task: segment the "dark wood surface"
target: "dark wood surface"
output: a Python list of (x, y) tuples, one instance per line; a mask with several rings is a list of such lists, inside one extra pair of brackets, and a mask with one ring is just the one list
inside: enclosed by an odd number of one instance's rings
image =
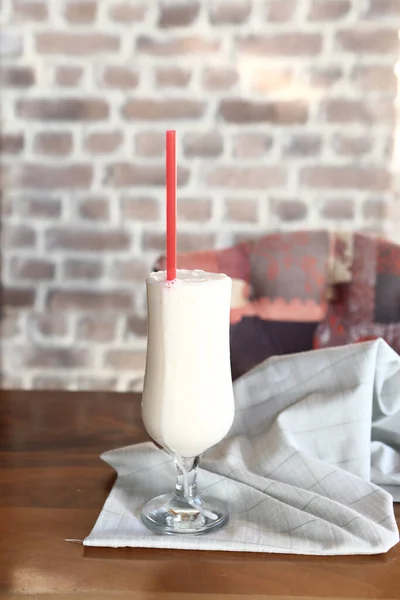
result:
[(0, 597), (14, 600), (26, 594), (33, 600), (45, 599), (124, 600), (179, 600), (183, 598), (194, 600), (214, 598), (218, 600), (281, 598), (400, 598), (400, 546), (385, 555), (366, 557), (304, 557), (258, 554), (174, 551), (170, 550), (84, 548), (80, 543), (67, 543), (65, 539), (83, 539), (90, 531), (114, 480), (113, 471), (99, 459), (99, 454), (106, 450), (148, 439), (140, 419), (140, 397), (134, 394), (0, 391)]

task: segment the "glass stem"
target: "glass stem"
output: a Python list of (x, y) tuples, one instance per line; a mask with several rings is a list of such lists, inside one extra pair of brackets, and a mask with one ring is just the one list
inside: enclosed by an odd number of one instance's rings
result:
[(175, 457), (177, 476), (175, 492), (175, 496), (179, 499), (192, 499), (198, 497), (197, 482), (197, 472), (199, 460), (199, 457), (187, 458)]

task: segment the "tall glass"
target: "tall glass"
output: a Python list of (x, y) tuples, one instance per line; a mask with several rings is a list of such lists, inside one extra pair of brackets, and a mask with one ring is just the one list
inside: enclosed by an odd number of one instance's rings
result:
[(201, 496), (197, 487), (196, 475), (200, 455), (225, 437), (231, 427), (234, 415), (234, 405), (229, 352), (229, 318), (231, 294), (231, 279), (223, 274), (214, 274), (201, 271), (178, 270), (176, 280), (168, 282), (164, 271), (153, 273), (147, 278), (148, 338), (146, 366), (142, 404), (142, 415), (145, 426), (151, 437), (174, 457), (177, 470), (176, 491), (150, 500), (142, 509), (142, 521), (153, 531), (163, 534), (201, 534), (222, 527), (228, 520), (228, 512), (225, 506), (215, 499)]

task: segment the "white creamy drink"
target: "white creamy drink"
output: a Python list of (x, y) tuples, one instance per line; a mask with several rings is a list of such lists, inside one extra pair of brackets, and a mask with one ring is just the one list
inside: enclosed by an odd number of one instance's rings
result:
[(231, 427), (234, 414), (234, 404), (231, 375), (229, 345), (229, 319), (231, 295), (231, 280), (228, 276), (201, 271), (178, 270), (175, 281), (166, 281), (166, 271), (152, 273), (147, 280), (148, 320), (148, 339), (146, 368), (142, 404), (142, 415), (145, 426), (152, 438), (167, 450), (184, 458), (197, 456), (223, 439)]

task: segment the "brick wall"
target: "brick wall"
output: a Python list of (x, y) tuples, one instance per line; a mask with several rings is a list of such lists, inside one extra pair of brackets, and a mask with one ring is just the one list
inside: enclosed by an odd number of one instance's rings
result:
[(166, 2), (151, 0), (1, 0), (1, 71), (3, 126), (1, 135), (3, 311), (1, 327), (3, 386), (133, 389), (144, 365), (145, 304), (143, 280), (164, 246), (164, 195), (163, 134), (166, 127), (179, 130), (179, 250), (226, 245), (242, 237), (277, 228), (297, 229), (314, 227), (383, 229), (394, 222), (387, 210), (394, 205), (393, 141), (396, 127), (393, 102), (396, 94), (394, 67), (398, 58), (399, 0), (217, 0)]

